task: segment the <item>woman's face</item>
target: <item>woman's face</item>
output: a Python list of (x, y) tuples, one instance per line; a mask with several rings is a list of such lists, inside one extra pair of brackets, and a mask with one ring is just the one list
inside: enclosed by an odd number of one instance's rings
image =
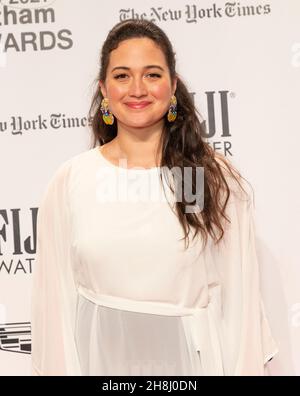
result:
[[(110, 53), (110, 58), (105, 83), (100, 82), (101, 91), (104, 97), (108, 98), (109, 102), (109, 109), (117, 119), (119, 124), (123, 124), (132, 127), (147, 127), (159, 122), (169, 109), (170, 100), (176, 89), (176, 79), (173, 86), (164, 54), (160, 48), (150, 39), (146, 38), (133, 38), (121, 42), (117, 48)], [(144, 108), (142, 102), (148, 103)]]

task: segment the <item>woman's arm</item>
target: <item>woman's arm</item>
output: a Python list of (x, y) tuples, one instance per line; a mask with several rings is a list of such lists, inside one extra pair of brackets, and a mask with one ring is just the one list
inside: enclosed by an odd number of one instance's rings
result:
[(32, 342), (32, 375), (80, 375), (80, 368), (74, 338), (77, 298), (77, 293), (74, 278), (71, 245), (71, 234), (70, 211), (68, 192), (68, 184), (71, 168), (71, 159), (60, 166), (50, 181), (39, 207), (37, 223), (37, 249), (33, 275), (31, 310)]

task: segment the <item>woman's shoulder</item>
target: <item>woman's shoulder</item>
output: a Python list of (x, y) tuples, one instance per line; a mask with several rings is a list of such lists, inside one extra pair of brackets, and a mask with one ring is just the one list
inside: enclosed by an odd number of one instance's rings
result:
[(76, 170), (81, 170), (88, 169), (89, 165), (93, 161), (95, 150), (93, 149), (89, 149), (74, 155), (60, 163), (56, 168), (52, 174), (50, 178), (46, 184), (46, 187), (44, 191), (46, 196), (52, 193), (51, 192), (62, 191), (68, 188), (73, 173), (76, 173)]
[(76, 154), (60, 163), (55, 170), (52, 175), (50, 182), (53, 181), (61, 181), (66, 178), (69, 177), (71, 172), (72, 172), (73, 168), (80, 167), (84, 167), (84, 165), (89, 165), (92, 160), (94, 156), (95, 152), (95, 148), (92, 148)]

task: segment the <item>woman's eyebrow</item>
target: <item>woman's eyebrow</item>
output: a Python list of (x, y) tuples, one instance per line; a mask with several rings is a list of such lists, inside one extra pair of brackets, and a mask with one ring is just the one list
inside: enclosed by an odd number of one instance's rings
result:
[[(157, 68), (163, 71), (165, 70), (160, 66), (158, 65), (148, 65), (144, 67), (144, 69)], [(112, 73), (114, 70), (121, 69), (126, 70), (130, 70), (130, 68), (125, 66), (116, 66), (118, 67), (114, 67), (112, 70)]]

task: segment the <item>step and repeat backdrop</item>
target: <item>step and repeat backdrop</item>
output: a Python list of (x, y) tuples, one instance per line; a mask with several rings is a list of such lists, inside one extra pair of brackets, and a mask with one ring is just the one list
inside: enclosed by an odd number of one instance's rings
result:
[(255, 190), (257, 241), (257, 250), (261, 265), (262, 292), (269, 320), (280, 350), (269, 366), (269, 375), (300, 375), (300, 187), (299, 178), (300, 119), (299, 114), (300, 92), (300, 0), (294, 0), (223, 0), (171, 0), (144, 2), (136, 0), (114, 0), (107, 2), (96, 0), (0, 0), (0, 288), (0, 375), (30, 375), (31, 330), (30, 319), (30, 305), (32, 274), (35, 264), (36, 242), (36, 221), (39, 201), (51, 176), (61, 163), (73, 156), (92, 147), (92, 136), (88, 112), (98, 70), (100, 49), (109, 30), (119, 21), (131, 18), (143, 18), (155, 21), (168, 35), (176, 51), (178, 73), (187, 85), (199, 111), (206, 122), (210, 144), (218, 151), (224, 153), (250, 182)]

